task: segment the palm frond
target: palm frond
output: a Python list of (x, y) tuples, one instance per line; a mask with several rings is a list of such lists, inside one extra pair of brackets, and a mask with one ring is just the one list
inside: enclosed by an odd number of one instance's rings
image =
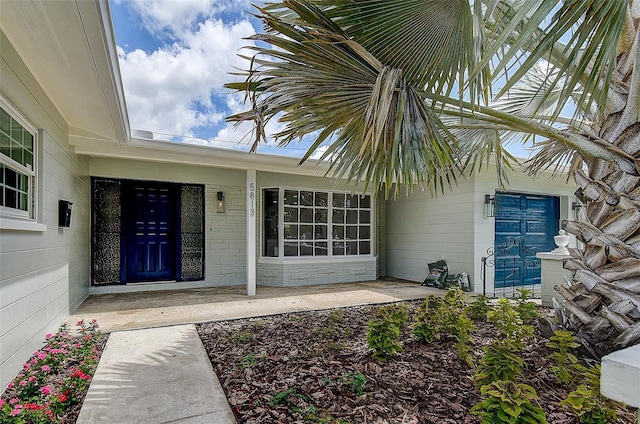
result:
[(275, 116), (286, 125), (282, 131), (273, 135), (280, 145), (285, 145), (310, 133), (318, 133), (303, 160), (307, 159), (320, 146), (331, 138), (331, 144), (322, 158), (331, 160), (330, 170), (337, 176), (352, 179), (362, 179), (383, 188), (386, 196), (390, 196), (392, 186), (399, 190), (401, 185), (425, 185), (435, 192), (455, 182), (455, 140), (409, 82), (403, 70), (382, 64), (366, 49), (328, 21), (323, 11), (309, 2), (301, 1), (285, 2), (296, 15), (260, 8), (260, 15), (267, 31), (251, 38), (266, 43), (269, 47), (254, 46), (253, 69), (248, 70), (246, 86), (253, 88), (251, 110), (226, 118), (233, 122), (253, 121), (256, 131), (255, 147), (265, 135), (264, 126)]
[[(577, 102), (581, 104), (593, 101), (604, 106), (612, 74), (615, 68), (616, 48), (623, 29), (628, 5), (628, 0), (595, 0), (587, 2), (580, 0), (564, 1), (549, 19), (549, 13), (556, 5), (556, 0), (540, 0), (528, 3), (527, 7), (513, 7), (509, 1), (499, 1), (501, 13), (494, 13), (492, 17), (497, 28), (501, 28), (502, 34), (485, 47), (485, 58), (473, 73), (480, 72), (485, 65), (496, 57), (501, 59), (496, 68), (505, 71), (492, 74), (494, 81), (506, 77), (505, 83), (498, 97), (510, 90), (524, 75), (542, 59), (549, 61), (558, 69), (558, 73), (548, 81), (549, 86), (562, 88), (552, 117), (558, 117), (578, 86), (582, 86), (582, 94)], [(538, 7), (538, 11), (531, 14), (529, 3), (534, 7)], [(508, 28), (514, 31), (505, 32)]]

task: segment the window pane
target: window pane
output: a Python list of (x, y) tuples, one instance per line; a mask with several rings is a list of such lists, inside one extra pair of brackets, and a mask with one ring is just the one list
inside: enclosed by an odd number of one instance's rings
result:
[(33, 153), (29, 151), (25, 150), (23, 153), (23, 157), (24, 165), (28, 168), (33, 169)]
[(327, 211), (326, 209), (316, 209), (315, 214), (315, 223), (326, 223), (328, 222)]
[(366, 224), (370, 223), (370, 211), (368, 210), (361, 210), (359, 211), (360, 221), (361, 225), (362, 223)]
[(326, 240), (327, 238), (327, 226), (325, 225), (315, 225), (314, 232), (315, 236), (314, 240)]
[(6, 187), (9, 187), (13, 189), (17, 188), (17, 173), (11, 169), (6, 167), (5, 166), (4, 177), (4, 183)]
[(345, 201), (345, 196), (344, 194), (340, 194), (334, 193), (333, 196), (333, 206), (339, 208), (344, 207)]
[(305, 223), (313, 223), (313, 208), (300, 208), (300, 221), (298, 222)]
[(359, 239), (358, 238), (358, 227), (356, 226), (347, 226), (346, 235), (346, 239), (353, 240)]
[(305, 206), (313, 206), (313, 197), (314, 193), (313, 192), (305, 191), (301, 191), (300, 194), (300, 205)]
[(333, 238), (339, 240), (344, 239), (344, 227), (342, 226), (333, 226)]
[(369, 209), (371, 206), (371, 199), (369, 195), (365, 195), (360, 198), (360, 208), (367, 209)]
[(370, 239), (370, 227), (368, 226), (360, 226), (359, 229), (359, 237), (362, 241), (362, 239), (368, 240), (366, 239)]
[(298, 205), (298, 193), (297, 191), (285, 190), (284, 199), (284, 204), (287, 205)]
[(278, 241), (279, 236), (278, 231), (278, 213), (279, 209), (278, 204), (278, 189), (267, 189), (263, 191), (263, 199), (264, 221), (263, 225), (264, 231), (264, 235), (263, 256), (272, 257), (278, 257)]
[(19, 198), (19, 199), (18, 209), (22, 209), (20, 210), (27, 211), (28, 209), (28, 198), (27, 194), (23, 192), (24, 193), (20, 193)]
[(298, 243), (296, 242), (285, 242), (284, 245), (284, 255), (287, 256), (298, 256)]
[(8, 136), (9, 135), (11, 123), (11, 118), (9, 114), (4, 109), (0, 109), (0, 130), (6, 132)]
[(316, 193), (315, 196), (315, 206), (326, 207), (328, 206), (328, 193)]
[(341, 209), (335, 210), (334, 208), (333, 215), (333, 222), (336, 223), (344, 223), (345, 214), (344, 210), (339, 210)]
[(0, 154), (2, 154), (8, 157), (10, 157), (10, 138), (2, 131), (0, 131)]
[(300, 234), (299, 238), (302, 240), (313, 240), (313, 226), (311, 225), (300, 225)]
[(287, 239), (298, 239), (298, 225), (295, 225), (287, 224), (285, 225), (284, 226), (284, 238)]
[(369, 254), (371, 253), (370, 248), (370, 242), (368, 241), (363, 241), (359, 242), (359, 254)]
[(313, 256), (313, 247), (312, 243), (301, 243), (300, 246), (300, 256)]
[(17, 162), (23, 164), (22, 146), (15, 141), (15, 139), (13, 139), (11, 143), (11, 149), (10, 157)]
[(347, 195), (346, 198), (346, 207), (349, 208), (357, 208), (358, 206), (358, 196), (356, 195)]
[(358, 211), (356, 210), (347, 210), (346, 220), (347, 224), (357, 224), (358, 222)]
[(344, 243), (340, 242), (334, 242), (333, 245), (333, 255), (344, 255), (345, 246)]
[(346, 254), (349, 255), (356, 255), (358, 254), (358, 250), (357, 248), (358, 246), (358, 242), (356, 241), (350, 241), (346, 243)]
[(292, 207), (285, 207), (284, 212), (284, 221), (287, 222), (299, 222), (298, 217), (298, 208)]
[(328, 255), (327, 244), (326, 242), (317, 242), (314, 244), (315, 248), (315, 256), (326, 256)]
[[(34, 170), (33, 150), (34, 136), (21, 125), (17, 120), (13, 119), (7, 111), (0, 109), (0, 155), (12, 159), (30, 170)], [(0, 165), (0, 192), (1, 194), (0, 205), (3, 206), (28, 212), (32, 198), (30, 191), (30, 176), (24, 173), (23, 168), (12, 167), (4, 165)]]

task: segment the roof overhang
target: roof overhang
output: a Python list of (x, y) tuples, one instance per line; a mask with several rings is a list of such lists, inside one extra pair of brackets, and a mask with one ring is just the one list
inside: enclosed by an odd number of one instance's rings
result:
[(22, 1), (0, 1), (0, 27), (36, 80), (67, 122), (71, 144), (88, 140), (116, 145), (128, 143), (130, 135), (129, 124), (121, 78), (108, 0), (76, 0), (54, 1), (21, 0)]

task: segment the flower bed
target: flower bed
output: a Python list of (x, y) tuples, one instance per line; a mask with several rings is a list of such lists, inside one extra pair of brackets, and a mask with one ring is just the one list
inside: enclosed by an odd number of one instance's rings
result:
[(23, 365), (23, 369), (7, 387), (0, 400), (0, 422), (22, 424), (75, 422), (79, 409), (89, 387), (91, 379), (97, 367), (101, 351), (107, 337), (100, 332), (97, 322), (94, 320), (89, 323), (78, 321), (76, 334), (64, 323), (55, 334), (46, 334), (47, 343), (43, 348), (35, 352), (31, 358)]

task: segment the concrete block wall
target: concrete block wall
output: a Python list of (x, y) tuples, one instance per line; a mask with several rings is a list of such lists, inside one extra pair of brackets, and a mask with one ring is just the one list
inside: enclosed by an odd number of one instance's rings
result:
[(377, 259), (373, 258), (345, 260), (340, 259), (329, 262), (305, 260), (280, 262), (270, 261), (259, 262), (257, 268), (257, 285), (284, 287), (339, 283), (343, 283), (375, 280), (377, 276)]
[[(245, 201), (246, 191), (245, 187), (226, 185), (205, 185), (205, 285), (210, 287), (215, 286), (225, 286), (246, 284), (246, 212)], [(217, 191), (222, 191), (225, 197), (226, 209), (225, 213), (216, 213)]]

